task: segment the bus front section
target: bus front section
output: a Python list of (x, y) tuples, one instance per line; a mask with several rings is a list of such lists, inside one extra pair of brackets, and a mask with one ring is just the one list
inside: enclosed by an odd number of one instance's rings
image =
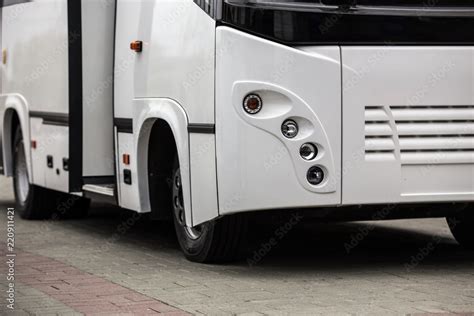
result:
[(474, 198), (474, 45), (474, 7), (470, 0), (431, 1), (413, 0), (303, 0), (293, 1), (223, 0), (216, 37), (216, 127), (219, 203), (221, 215), (246, 211), (305, 208), (317, 213), (325, 207), (364, 205), (414, 205), (424, 209), (433, 204), (452, 204), (471, 211)]

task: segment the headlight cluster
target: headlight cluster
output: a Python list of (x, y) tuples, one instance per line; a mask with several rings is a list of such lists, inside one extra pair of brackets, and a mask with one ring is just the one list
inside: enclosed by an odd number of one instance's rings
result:
[[(256, 93), (250, 93), (243, 99), (243, 110), (250, 115), (256, 115), (262, 110), (264, 103), (260, 95)], [(300, 129), (297, 122), (292, 119), (285, 119), (281, 126), (281, 132), (284, 137), (290, 140), (295, 138), (298, 134)], [(299, 153), (302, 159), (306, 161), (314, 161), (319, 155), (318, 146), (313, 143), (307, 142), (300, 147)], [(306, 177), (308, 182), (312, 185), (316, 186), (321, 184), (325, 179), (325, 173), (322, 167), (316, 166), (312, 166), (308, 171)]]

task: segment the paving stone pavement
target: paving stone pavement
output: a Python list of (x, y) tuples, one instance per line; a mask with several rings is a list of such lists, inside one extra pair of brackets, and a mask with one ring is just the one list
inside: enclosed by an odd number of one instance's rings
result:
[[(96, 282), (105, 282), (116, 290), (158, 302), (171, 308), (162, 312), (220, 315), (389, 315), (415, 314), (424, 315), (474, 314), (474, 253), (464, 250), (454, 241), (443, 219), (407, 220), (372, 223), (324, 224), (303, 222), (297, 226), (275, 247), (263, 252), (265, 256), (255, 264), (249, 265), (247, 261), (223, 265), (201, 265), (187, 262), (180, 253), (171, 224), (154, 222), (129, 212), (103, 206), (94, 206), (89, 218), (81, 220), (47, 221), (26, 221), (16, 218), (15, 223), (17, 260), (16, 301), (14, 313), (6, 309), (5, 293), (6, 285), (6, 260), (0, 260), (2, 295), (0, 313), (49, 315), (112, 314), (141, 314), (146, 311), (131, 308), (126, 312), (105, 306), (89, 296), (102, 296), (89, 290), (77, 291), (66, 286), (54, 292), (43, 283), (21, 278), (30, 275), (31, 269), (44, 267), (45, 283), (65, 272), (63, 278), (87, 275), (83, 280), (88, 290)], [(13, 206), (10, 181), (0, 176), (0, 256), (5, 257), (6, 229), (6, 208)], [(85, 304), (71, 304), (66, 295), (82, 295)], [(354, 248), (346, 246), (353, 240), (360, 240)], [(256, 251), (264, 249), (260, 244), (254, 244)], [(37, 260), (49, 263), (42, 267)], [(116, 293), (119, 301), (124, 298)], [(87, 279), (95, 281), (88, 284)]]

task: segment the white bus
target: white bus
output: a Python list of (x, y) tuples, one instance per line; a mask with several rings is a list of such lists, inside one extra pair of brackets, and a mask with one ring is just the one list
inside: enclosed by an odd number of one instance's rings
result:
[(153, 219), (173, 219), (180, 245), (187, 258), (200, 263), (233, 260), (240, 252), (251, 214), (289, 214), (296, 209), (311, 217), (344, 220), (447, 217), (454, 236), (464, 246), (474, 248), (474, 16), (473, 0), (44, 0), (2, 0), (2, 48), (0, 114), (3, 158), (0, 169), (4, 175), (13, 178), (18, 213), (27, 220), (86, 215), (90, 199), (101, 199), (140, 213), (150, 213)]

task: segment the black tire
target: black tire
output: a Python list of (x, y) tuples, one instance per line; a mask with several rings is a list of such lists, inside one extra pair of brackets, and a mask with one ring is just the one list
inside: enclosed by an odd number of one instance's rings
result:
[(49, 219), (54, 215), (55, 218), (73, 218), (82, 217), (87, 215), (90, 201), (79, 197), (75, 197), (36, 186), (31, 184), (28, 177), (24, 142), (22, 132), (19, 126), (15, 132), (14, 145), (14, 174), (13, 181), (16, 204), (16, 209), (21, 218), (29, 220), (38, 220)]
[(467, 249), (474, 250), (474, 210), (468, 208), (472, 208), (472, 204), (471, 206), (464, 206), (463, 209), (456, 214), (447, 218), (448, 225), (454, 237), (458, 243), (462, 246)]
[(49, 218), (51, 214), (51, 199), (52, 197), (47, 190), (30, 184), (27, 174), (26, 156), (22, 132), (19, 126), (15, 132), (14, 143), (14, 174), (13, 181), (16, 204), (16, 209), (22, 218), (32, 220)]
[(176, 158), (173, 173), (173, 214), (174, 224), (179, 244), (186, 258), (192, 262), (205, 263), (220, 263), (234, 261), (240, 259), (244, 253), (245, 240), (248, 224), (247, 219), (245, 215), (236, 215), (224, 217), (213, 221), (202, 224), (197, 227), (192, 229), (185, 226), (184, 209), (182, 194), (180, 169)]

